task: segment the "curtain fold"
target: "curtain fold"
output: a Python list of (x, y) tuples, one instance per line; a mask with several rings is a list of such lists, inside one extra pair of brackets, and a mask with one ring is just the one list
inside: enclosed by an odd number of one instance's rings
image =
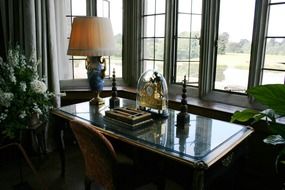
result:
[[(23, 49), (27, 57), (35, 56), (34, 57), (41, 62), (38, 66), (38, 70), (39, 76), (43, 78), (49, 87), (49, 90), (57, 94), (60, 94), (59, 78), (68, 78), (70, 70), (66, 53), (67, 46), (66, 35), (65, 6), (65, 1), (51, 0), (0, 0), (1, 21), (2, 25), (4, 43), (5, 55), (9, 47), (14, 47), (19, 44)], [(56, 107), (60, 106), (60, 97), (56, 97)], [(64, 69), (65, 65), (69, 69)]]

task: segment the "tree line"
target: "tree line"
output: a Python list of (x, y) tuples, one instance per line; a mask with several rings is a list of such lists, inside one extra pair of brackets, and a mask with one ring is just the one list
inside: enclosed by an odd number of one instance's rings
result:
[[(199, 41), (200, 40), (199, 36), (199, 32), (193, 32), (190, 36), (190, 32), (183, 32), (178, 35), (177, 48), (177, 60), (187, 60), (199, 57), (200, 48)], [(251, 47), (251, 41), (246, 39), (242, 39), (238, 42), (233, 42), (229, 41), (230, 37), (229, 33), (224, 32), (219, 35), (218, 40), (218, 54), (222, 55), (228, 53), (244, 53), (249, 54)], [(266, 53), (274, 55), (285, 55), (285, 39), (279, 40), (275, 38), (267, 39), (266, 46)], [(164, 40), (155, 40), (155, 47), (154, 47), (152, 43), (148, 45), (146, 41), (144, 52), (146, 59), (148, 56), (153, 59), (154, 54), (153, 47), (155, 49), (155, 58), (163, 58), (164, 50)], [(115, 37), (115, 45), (117, 49), (122, 47), (122, 34), (117, 34)], [(117, 51), (114, 55), (115, 56), (121, 57), (121, 51)]]
[[(226, 32), (223, 33), (219, 35), (218, 46), (218, 54), (233, 53), (250, 53), (251, 43), (249, 40), (245, 39), (240, 39), (240, 41), (238, 42), (230, 42), (229, 39), (230, 35)], [(267, 40), (266, 45), (266, 53), (274, 55), (285, 55), (285, 39), (284, 39), (280, 41), (275, 38), (271, 38)]]

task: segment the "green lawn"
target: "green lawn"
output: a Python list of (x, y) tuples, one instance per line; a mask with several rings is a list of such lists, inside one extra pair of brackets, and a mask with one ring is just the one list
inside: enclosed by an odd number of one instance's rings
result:
[[(249, 67), (250, 54), (234, 53), (227, 53), (229, 54), (222, 55), (218, 55), (217, 62), (218, 60), (218, 65), (221, 66), (223, 65), (228, 67), (231, 66), (240, 69), (248, 69)], [(285, 63), (285, 55), (267, 55), (265, 58), (265, 66), (270, 68), (277, 69), (284, 69), (285, 71), (285, 64), (280, 64), (281, 62)]]

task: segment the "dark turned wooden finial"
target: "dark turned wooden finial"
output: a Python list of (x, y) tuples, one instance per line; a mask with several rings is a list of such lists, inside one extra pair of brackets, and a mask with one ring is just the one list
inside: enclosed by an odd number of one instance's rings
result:
[(189, 114), (187, 112), (188, 107), (187, 105), (186, 84), (186, 76), (184, 76), (184, 79), (182, 83), (182, 96), (180, 109), (180, 113), (177, 114), (177, 127), (185, 128), (184, 127), (184, 126), (189, 124), (190, 118)]
[(115, 73), (115, 69), (113, 69), (112, 82), (112, 96), (109, 101), (110, 108), (115, 108), (120, 106), (120, 102), (118, 97), (117, 96), (117, 91), (116, 82)]

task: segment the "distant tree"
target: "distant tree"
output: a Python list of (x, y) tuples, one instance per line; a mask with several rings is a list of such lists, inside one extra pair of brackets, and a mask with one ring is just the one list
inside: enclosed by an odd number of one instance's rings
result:
[(227, 46), (227, 52), (232, 53), (241, 53), (241, 51), (242, 51), (239, 43), (233, 42), (229, 42)]
[(223, 32), (223, 33), (219, 35), (218, 40), (218, 54), (220, 54), (224, 55), (226, 52), (226, 48), (229, 41), (229, 34), (227, 32)]
[(267, 40), (266, 49), (266, 53), (274, 55), (285, 55), (285, 39), (284, 39), (281, 41), (276, 40), (276, 39), (273, 38), (268, 41)]
[(115, 49), (117, 50), (114, 54), (113, 56), (122, 57), (122, 51), (120, 51), (122, 47), (122, 34), (118, 34), (114, 36), (115, 45)]
[(164, 41), (165, 40), (157, 39), (155, 41), (155, 58), (157, 59), (161, 59), (161, 61), (164, 57)]
[(229, 42), (227, 46), (227, 52), (232, 53), (250, 53), (250, 48), (251, 44), (249, 40), (245, 39), (241, 39), (238, 43), (236, 42)]
[[(177, 59), (180, 60), (187, 60), (199, 57), (200, 48), (199, 43), (199, 32), (191, 32), (193, 33), (186, 32), (182, 32), (177, 36), (179, 36), (178, 40), (177, 49)], [(181, 38), (181, 37), (185, 37), (186, 38)]]
[(280, 53), (278, 54), (282, 55), (285, 55), (285, 40), (284, 38), (281, 42), (280, 47)]
[(240, 51), (240, 53), (250, 53), (250, 48), (251, 44), (249, 40), (245, 39), (241, 39), (239, 43)]

